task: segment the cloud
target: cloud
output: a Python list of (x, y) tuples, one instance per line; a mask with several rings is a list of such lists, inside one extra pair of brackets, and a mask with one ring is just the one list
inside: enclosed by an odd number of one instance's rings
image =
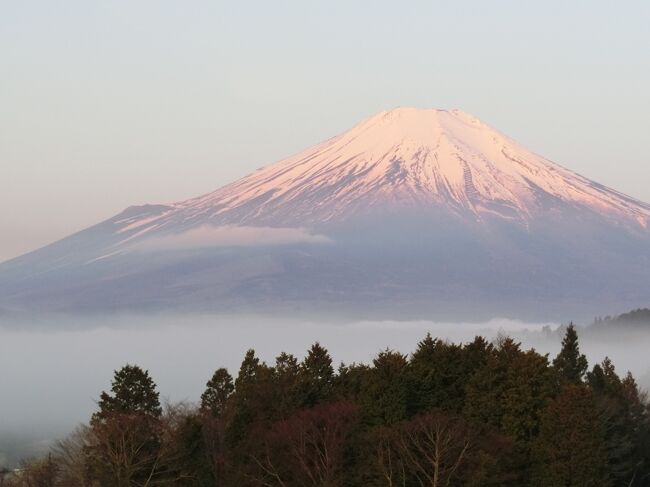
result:
[(178, 234), (151, 238), (138, 243), (133, 248), (137, 250), (183, 250), (219, 247), (244, 247), (275, 246), (297, 244), (321, 244), (331, 242), (329, 238), (323, 235), (314, 234), (303, 228), (235, 226), (213, 226), (206, 225)]

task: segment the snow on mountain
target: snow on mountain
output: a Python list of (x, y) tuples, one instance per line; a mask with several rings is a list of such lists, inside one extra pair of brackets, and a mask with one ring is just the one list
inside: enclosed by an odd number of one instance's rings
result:
[(341, 134), (289, 158), (263, 168), (211, 193), (177, 203), (135, 206), (110, 219), (39, 250), (0, 265), (0, 305), (8, 309), (76, 310), (173, 309), (246, 311), (274, 309), (334, 312), (354, 309), (363, 316), (429, 318), (435, 314), (458, 317), (460, 312), (483, 310), (483, 317), (504, 316), (558, 319), (573, 311), (589, 315), (645, 306), (650, 302), (650, 206), (585, 178), (535, 154), (474, 117), (458, 110), (399, 108), (374, 115)]
[(119, 233), (129, 232), (129, 238), (136, 238), (148, 232), (168, 226), (206, 224), (225, 225), (318, 226), (346, 219), (365, 212), (393, 207), (440, 208), (477, 219), (494, 216), (526, 222), (562, 204), (592, 210), (605, 218), (643, 227), (650, 221), (650, 206), (588, 180), (531, 152), (474, 117), (458, 110), (399, 108), (370, 117), (346, 132), (287, 159), (263, 168), (244, 178), (208, 194), (170, 205), (153, 215), (134, 216), (119, 222)]

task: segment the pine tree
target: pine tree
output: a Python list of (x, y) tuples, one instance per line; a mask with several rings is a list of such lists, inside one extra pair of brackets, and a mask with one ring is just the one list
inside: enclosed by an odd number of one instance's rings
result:
[(334, 370), (332, 364), (332, 360), (327, 350), (316, 341), (309, 350), (307, 355), (301, 364), (300, 369), (301, 395), (301, 404), (306, 407), (310, 407), (327, 400), (331, 398), (333, 389), (334, 375)]
[(123, 487), (156, 481), (161, 474), (160, 467), (162, 432), (160, 417), (162, 412), (155, 384), (147, 372), (136, 366), (127, 365), (115, 373), (110, 393), (102, 392), (98, 403), (99, 409), (91, 418), (91, 429), (93, 440), (85, 449), (88, 478), (103, 487)]
[(464, 415), (476, 421), (497, 428), (502, 427), (507, 404), (505, 400), (509, 387), (510, 371), (513, 363), (525, 353), (520, 349), (520, 344), (509, 338), (500, 337), (495, 347), (491, 347), (487, 352), (484, 366), (476, 370), (466, 383), (465, 394)]
[(610, 483), (604, 426), (598, 413), (591, 390), (583, 386), (567, 385), (558, 397), (550, 402), (543, 415), (539, 435), (534, 446), (535, 460), (532, 485), (539, 487), (608, 487)]
[(206, 383), (206, 389), (201, 397), (201, 409), (205, 411), (209, 411), (213, 416), (218, 417), (224, 413), (227, 401), (234, 390), (233, 378), (225, 368), (218, 368), (215, 372), (210, 380)]
[(553, 366), (558, 373), (561, 381), (565, 383), (574, 384), (581, 384), (584, 376), (587, 370), (588, 365), (586, 357), (580, 353), (578, 342), (578, 335), (572, 322), (567, 328), (565, 336), (562, 342), (562, 349), (553, 362)]
[(249, 386), (255, 382), (259, 374), (260, 366), (260, 360), (257, 358), (253, 349), (248, 349), (241, 364), (237, 378), (235, 382), (235, 387), (238, 391)]
[(429, 411), (439, 408), (449, 411), (459, 412), (463, 405), (465, 384), (471, 373), (470, 363), (466, 359), (464, 349), (459, 345), (432, 338), (429, 333), (419, 344), (416, 350), (413, 354), (410, 363), (409, 377), (411, 394), (409, 400), (409, 411), (411, 415)]
[(365, 382), (360, 400), (364, 408), (366, 418), (372, 425), (390, 425), (406, 418), (407, 410), (407, 379), (406, 374), (408, 363), (406, 356), (388, 349), (379, 353), (373, 361), (373, 367)]
[(591, 372), (587, 374), (588, 383), (594, 392), (597, 407), (605, 425), (608, 462), (614, 486), (630, 486), (643, 485), (642, 479), (647, 472), (646, 461), (643, 450), (638, 447), (643, 444), (643, 437), (647, 432), (644, 427), (644, 405), (640, 399), (637, 387), (633, 377), (628, 373), (624, 381), (617, 375), (613, 364), (608, 357), (600, 364), (596, 364)]
[(519, 447), (528, 450), (530, 443), (539, 431), (540, 419), (548, 400), (556, 394), (556, 388), (553, 374), (546, 355), (542, 356), (533, 350), (529, 350), (516, 356), (512, 361), (507, 370), (503, 390), (502, 405), (503, 415), (500, 429), (507, 434), (517, 442)]
[(288, 415), (293, 414), (299, 405), (298, 390), (298, 384), (300, 368), (298, 361), (295, 356), (282, 352), (276, 359), (275, 365), (272, 372), (273, 392), (272, 406), (274, 411), (274, 419), (285, 419)]
[(156, 386), (148, 372), (137, 366), (127, 365), (115, 372), (111, 388), (111, 393), (102, 392), (98, 403), (99, 411), (94, 414), (93, 420), (98, 421), (114, 413), (137, 413), (156, 418), (160, 417), (162, 410), (159, 399), (159, 394), (156, 390)]
[(235, 389), (232, 395), (233, 407), (234, 412), (228, 427), (227, 436), (229, 444), (233, 445), (243, 440), (252, 424), (256, 419), (257, 413), (259, 409), (269, 407), (265, 404), (260, 404), (258, 397), (259, 393), (258, 386), (266, 369), (266, 365), (260, 362), (253, 349), (249, 349), (246, 353), (240, 367), (238, 375), (235, 381)]

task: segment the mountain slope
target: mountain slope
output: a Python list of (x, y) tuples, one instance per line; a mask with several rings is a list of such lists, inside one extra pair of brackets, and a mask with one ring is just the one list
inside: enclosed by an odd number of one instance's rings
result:
[(646, 227), (650, 219), (650, 206), (592, 182), (530, 152), (475, 118), (460, 111), (430, 110), (401, 108), (377, 114), (344, 133), (288, 159), (264, 168), (238, 181), (207, 195), (174, 204), (160, 215), (129, 220), (129, 228), (147, 228), (172, 222), (197, 221), (219, 224), (258, 224), (300, 226), (318, 226), (348, 218), (356, 213), (395, 206), (426, 209), (443, 206), (456, 212), (471, 214), (477, 218), (492, 214), (525, 222), (558, 205), (565, 204), (592, 210), (609, 219)]
[(173, 308), (198, 309), (250, 309), (311, 307), (325, 310), (343, 303), (362, 311), (379, 303), (389, 309), (425, 314), (445, 303), (451, 314), (468, 299), (496, 314), (526, 314), (526, 310), (551, 304), (586, 309), (596, 303), (623, 307), (642, 305), (650, 295), (644, 284), (650, 281), (650, 206), (584, 178), (529, 151), (472, 116), (459, 111), (401, 108), (374, 115), (342, 134), (208, 194), (172, 204), (133, 207), (107, 221), (33, 253), (0, 265), (0, 302), (16, 308), (69, 309)]

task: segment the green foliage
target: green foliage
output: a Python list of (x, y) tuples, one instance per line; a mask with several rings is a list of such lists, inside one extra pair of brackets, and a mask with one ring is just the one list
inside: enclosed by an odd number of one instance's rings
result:
[(89, 426), (60, 445), (50, 463), (32, 462), (23, 475), (33, 484), (51, 487), (219, 486), (337, 487), (378, 486), (580, 486), (643, 487), (650, 481), (650, 417), (648, 403), (630, 374), (621, 379), (608, 358), (585, 375), (586, 361), (579, 351), (576, 329), (569, 325), (560, 352), (551, 366), (548, 356), (526, 349), (510, 338), (502, 337), (492, 344), (478, 336), (470, 343), (456, 344), (426, 336), (410, 356), (386, 348), (368, 364), (341, 365), (335, 373), (329, 352), (316, 342), (300, 363), (292, 354), (280, 353), (271, 367), (260, 360), (252, 349), (246, 352), (235, 381), (225, 369), (217, 369), (207, 383), (198, 408), (166, 407), (163, 414), (154, 382), (146, 371), (130, 364), (116, 372), (110, 392), (103, 392)]
[(547, 356), (542, 356), (532, 350), (515, 355), (506, 371), (501, 402), (503, 415), (501, 421), (500, 429), (519, 443), (528, 443), (538, 434), (541, 416), (548, 400), (555, 395), (556, 389), (553, 372), (549, 368)]
[(309, 407), (330, 399), (333, 391), (334, 377), (334, 370), (332, 364), (332, 359), (326, 349), (316, 341), (309, 350), (306, 357), (300, 365), (300, 404), (305, 407)]
[(271, 371), (255, 354), (254, 350), (250, 349), (246, 353), (235, 381), (235, 391), (232, 395), (232, 414), (229, 418), (226, 434), (228, 443), (232, 447), (245, 440), (250, 427), (269, 412), (269, 405), (264, 393), (270, 386)]
[(565, 336), (562, 342), (562, 347), (560, 352), (553, 362), (553, 365), (559, 376), (562, 382), (570, 384), (580, 384), (588, 368), (588, 364), (585, 355), (579, 353), (578, 336), (574, 325), (572, 323), (567, 327)]
[(96, 482), (99, 486), (124, 487), (146, 482), (150, 482), (160, 474), (159, 461), (161, 455), (162, 431), (160, 420), (162, 410), (155, 384), (147, 372), (136, 366), (128, 365), (115, 372), (110, 393), (102, 392), (98, 403), (99, 409), (92, 417), (90, 422), (92, 438), (85, 450), (88, 481)]
[(208, 411), (215, 416), (220, 416), (224, 413), (228, 399), (234, 390), (234, 385), (232, 377), (225, 368), (221, 368), (216, 370), (211, 379), (207, 382), (205, 390), (201, 397), (201, 409)]
[(340, 398), (356, 398), (360, 397), (370, 374), (372, 369), (369, 365), (355, 363), (348, 365), (342, 363), (339, 367), (334, 380), (334, 395)]
[(541, 487), (565, 486), (570, 487), (606, 487), (610, 485), (610, 474), (608, 469), (607, 452), (605, 438), (605, 428), (598, 413), (592, 392), (587, 388), (574, 385), (567, 385), (559, 396), (550, 402), (542, 417), (540, 433), (535, 443), (535, 452), (533, 472), (533, 485)]
[(275, 419), (282, 419), (293, 413), (299, 406), (299, 391), (300, 367), (295, 356), (282, 352), (276, 359), (272, 374), (273, 389), (274, 397), (272, 401)]
[(407, 414), (407, 383), (406, 374), (408, 363), (406, 356), (390, 350), (386, 350), (379, 353), (373, 361), (373, 366), (366, 377), (359, 400), (364, 407), (366, 421), (374, 425), (388, 425), (405, 419)]
[(156, 386), (148, 373), (137, 366), (127, 365), (115, 372), (111, 388), (111, 393), (102, 392), (98, 404), (99, 410), (93, 417), (93, 421), (100, 421), (113, 414), (121, 413), (134, 414), (141, 414), (155, 418), (160, 416), (162, 411)]
[(608, 465), (613, 486), (637, 486), (644, 485), (644, 481), (650, 474), (648, 460), (647, 438), (643, 434), (639, 435), (639, 431), (645, 431), (638, 426), (647, 425), (647, 411), (633, 377), (629, 373), (622, 381), (616, 373), (614, 365), (608, 357), (600, 364), (596, 364), (591, 372), (587, 373), (587, 381), (593, 391), (598, 411), (605, 427), (605, 438), (608, 455)]
[(498, 428), (502, 428), (505, 413), (506, 400), (510, 387), (513, 383), (511, 370), (516, 359), (523, 354), (518, 343), (509, 338), (499, 339), (497, 346), (488, 348), (484, 365), (471, 376), (466, 385), (466, 400), (464, 406), (464, 414), (478, 422)]
[(452, 411), (460, 411), (464, 400), (464, 386), (471, 373), (470, 363), (465, 360), (465, 353), (461, 346), (432, 338), (428, 333), (424, 340), (418, 343), (417, 349), (412, 356), (409, 375), (411, 396), (410, 401), (410, 413), (415, 414), (437, 408)]

